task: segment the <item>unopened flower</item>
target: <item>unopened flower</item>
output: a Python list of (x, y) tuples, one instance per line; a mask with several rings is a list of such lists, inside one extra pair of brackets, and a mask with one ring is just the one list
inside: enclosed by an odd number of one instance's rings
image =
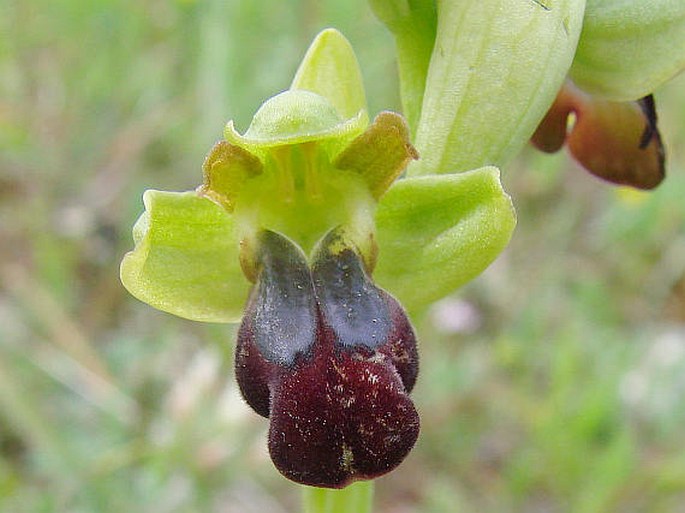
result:
[(685, 68), (685, 3), (679, 0), (635, 1), (595, 1), (587, 1), (581, 36), (567, 82), (561, 89), (554, 103), (533, 136), (532, 141), (539, 149), (549, 152), (557, 151), (565, 141), (573, 157), (590, 173), (613, 183), (647, 189), (655, 188), (665, 177), (664, 150), (658, 128), (655, 102), (652, 93), (665, 82)]
[[(400, 0), (370, 0), (372, 7), (395, 35), (398, 52), (402, 96), (418, 151), (424, 158), (410, 166), (408, 175), (461, 172), (486, 164), (502, 166), (524, 146), (558, 95), (557, 102), (533, 139), (547, 151), (559, 147), (548, 143), (566, 139), (567, 114), (574, 113), (576, 122), (568, 140), (573, 154), (595, 174), (609, 180), (644, 188), (654, 187), (663, 177), (663, 154), (651, 95), (659, 86), (685, 68), (685, 2), (679, 0), (526, 0), (518, 2), (507, 0), (420, 0), (408, 3)], [(575, 86), (562, 87), (568, 75)]]

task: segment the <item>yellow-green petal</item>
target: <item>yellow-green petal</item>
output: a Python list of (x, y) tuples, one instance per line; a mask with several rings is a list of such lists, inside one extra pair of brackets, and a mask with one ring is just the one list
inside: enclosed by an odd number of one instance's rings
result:
[(355, 171), (364, 179), (374, 197), (379, 198), (399, 175), (403, 172), (409, 162), (418, 158), (418, 154), (409, 141), (409, 130), (403, 118), (398, 114), (386, 111), (380, 113), (366, 131), (351, 142), (347, 148), (339, 154), (333, 165), (339, 169)]
[(357, 59), (349, 42), (341, 33), (334, 29), (326, 29), (317, 36), (310, 46), (295, 76), (291, 86), (291, 90), (300, 89), (314, 92), (328, 99), (344, 120), (357, 116), (359, 112), (367, 110), (366, 101), (362, 78)]
[(459, 174), (408, 178), (395, 183), (381, 199), (376, 216), (379, 255), (374, 277), (378, 284), (396, 296), (410, 311), (419, 309), (449, 294), (481, 273), (507, 245), (515, 225), (515, 214), (510, 198), (502, 189), (497, 168), (486, 167)]
[(598, 94), (615, 101), (635, 100), (651, 93), (663, 83), (685, 68), (685, 0), (588, 0), (583, 28), (571, 72), (571, 77), (580, 87), (593, 94)]
[(203, 185), (198, 189), (199, 193), (208, 197), (231, 213), (235, 207), (235, 202), (237, 197), (248, 179), (258, 175), (262, 172), (263, 167), (259, 159), (239, 146), (233, 145), (225, 141), (218, 141), (210, 151), (203, 164)]
[(135, 249), (125, 255), (120, 270), (122, 283), (132, 295), (158, 309), (192, 320), (211, 322), (234, 322), (240, 319), (250, 286), (240, 268), (238, 252), (239, 248), (232, 217), (219, 205), (193, 192), (178, 193), (149, 190), (142, 196), (146, 210), (134, 227)]

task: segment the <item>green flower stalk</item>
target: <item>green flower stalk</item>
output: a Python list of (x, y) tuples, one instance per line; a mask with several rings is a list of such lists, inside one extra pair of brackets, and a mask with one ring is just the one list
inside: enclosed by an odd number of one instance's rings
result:
[(320, 33), (307, 52), (290, 88), (263, 103), (246, 132), (240, 135), (229, 121), (222, 139), (210, 151), (203, 165), (203, 183), (193, 192), (146, 191), (143, 198), (146, 209), (133, 228), (135, 247), (121, 263), (121, 281), (134, 296), (157, 308), (189, 319), (211, 322), (241, 322), (236, 353), (236, 376), (246, 402), (270, 423), (268, 446), (274, 464), (282, 474), (298, 483), (339, 489), (354, 481), (374, 478), (395, 468), (410, 451), (419, 433), (419, 416), (409, 396), (416, 380), (418, 368), (417, 340), (404, 308), (415, 312), (480, 274), (507, 244), (515, 223), (511, 202), (500, 186), (498, 169), (486, 166), (458, 175), (435, 175), (398, 179), (409, 163), (421, 158), (410, 142), (408, 126), (400, 115), (384, 111), (369, 122), (359, 68), (350, 45), (340, 33), (330, 29)]

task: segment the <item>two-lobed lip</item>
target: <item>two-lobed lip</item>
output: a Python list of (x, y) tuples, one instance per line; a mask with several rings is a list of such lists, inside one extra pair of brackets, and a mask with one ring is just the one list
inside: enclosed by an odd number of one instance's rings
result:
[(408, 395), (415, 383), (418, 369), (418, 357), (414, 332), (405, 312), (397, 301), (370, 280), (357, 250), (347, 242), (341, 229), (333, 229), (317, 246), (310, 266), (305, 256), (295, 244), (275, 232), (264, 231), (260, 237), (259, 276), (250, 296), (239, 332), (236, 356), (236, 374), (243, 396), (256, 412), (270, 419), (269, 450), (275, 465), (287, 477), (302, 484), (339, 488), (354, 480), (374, 478), (395, 468), (413, 447), (419, 433), (419, 417)]

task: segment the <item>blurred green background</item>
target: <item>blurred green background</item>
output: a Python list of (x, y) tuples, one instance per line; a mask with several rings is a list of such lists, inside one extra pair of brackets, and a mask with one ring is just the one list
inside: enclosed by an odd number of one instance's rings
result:
[[(384, 108), (399, 109), (392, 40), (362, 0), (229, 1), (155, 0), (0, 0), (0, 512), (209, 512), (274, 513), (299, 511), (299, 491), (273, 469), (265, 449), (266, 422), (243, 405), (232, 376), (233, 326), (198, 324), (163, 314), (129, 297), (118, 281), (118, 262), (131, 245), (130, 228), (142, 209), (143, 189), (188, 190), (201, 182), (200, 163), (230, 117), (243, 130), (262, 100), (286, 88), (309, 42), (322, 27), (336, 26), (349, 37), (361, 61), (372, 115)], [(563, 154), (544, 156), (529, 149), (504, 172), (504, 182), (518, 209), (519, 222), (512, 244), (484, 275), (416, 321), (421, 336), (422, 370), (414, 398), (422, 414), (423, 432), (415, 450), (398, 470), (377, 482), (378, 512), (536, 513), (685, 512), (685, 76), (657, 92), (662, 131), (668, 150), (668, 178), (654, 194), (612, 188), (583, 173)]]

